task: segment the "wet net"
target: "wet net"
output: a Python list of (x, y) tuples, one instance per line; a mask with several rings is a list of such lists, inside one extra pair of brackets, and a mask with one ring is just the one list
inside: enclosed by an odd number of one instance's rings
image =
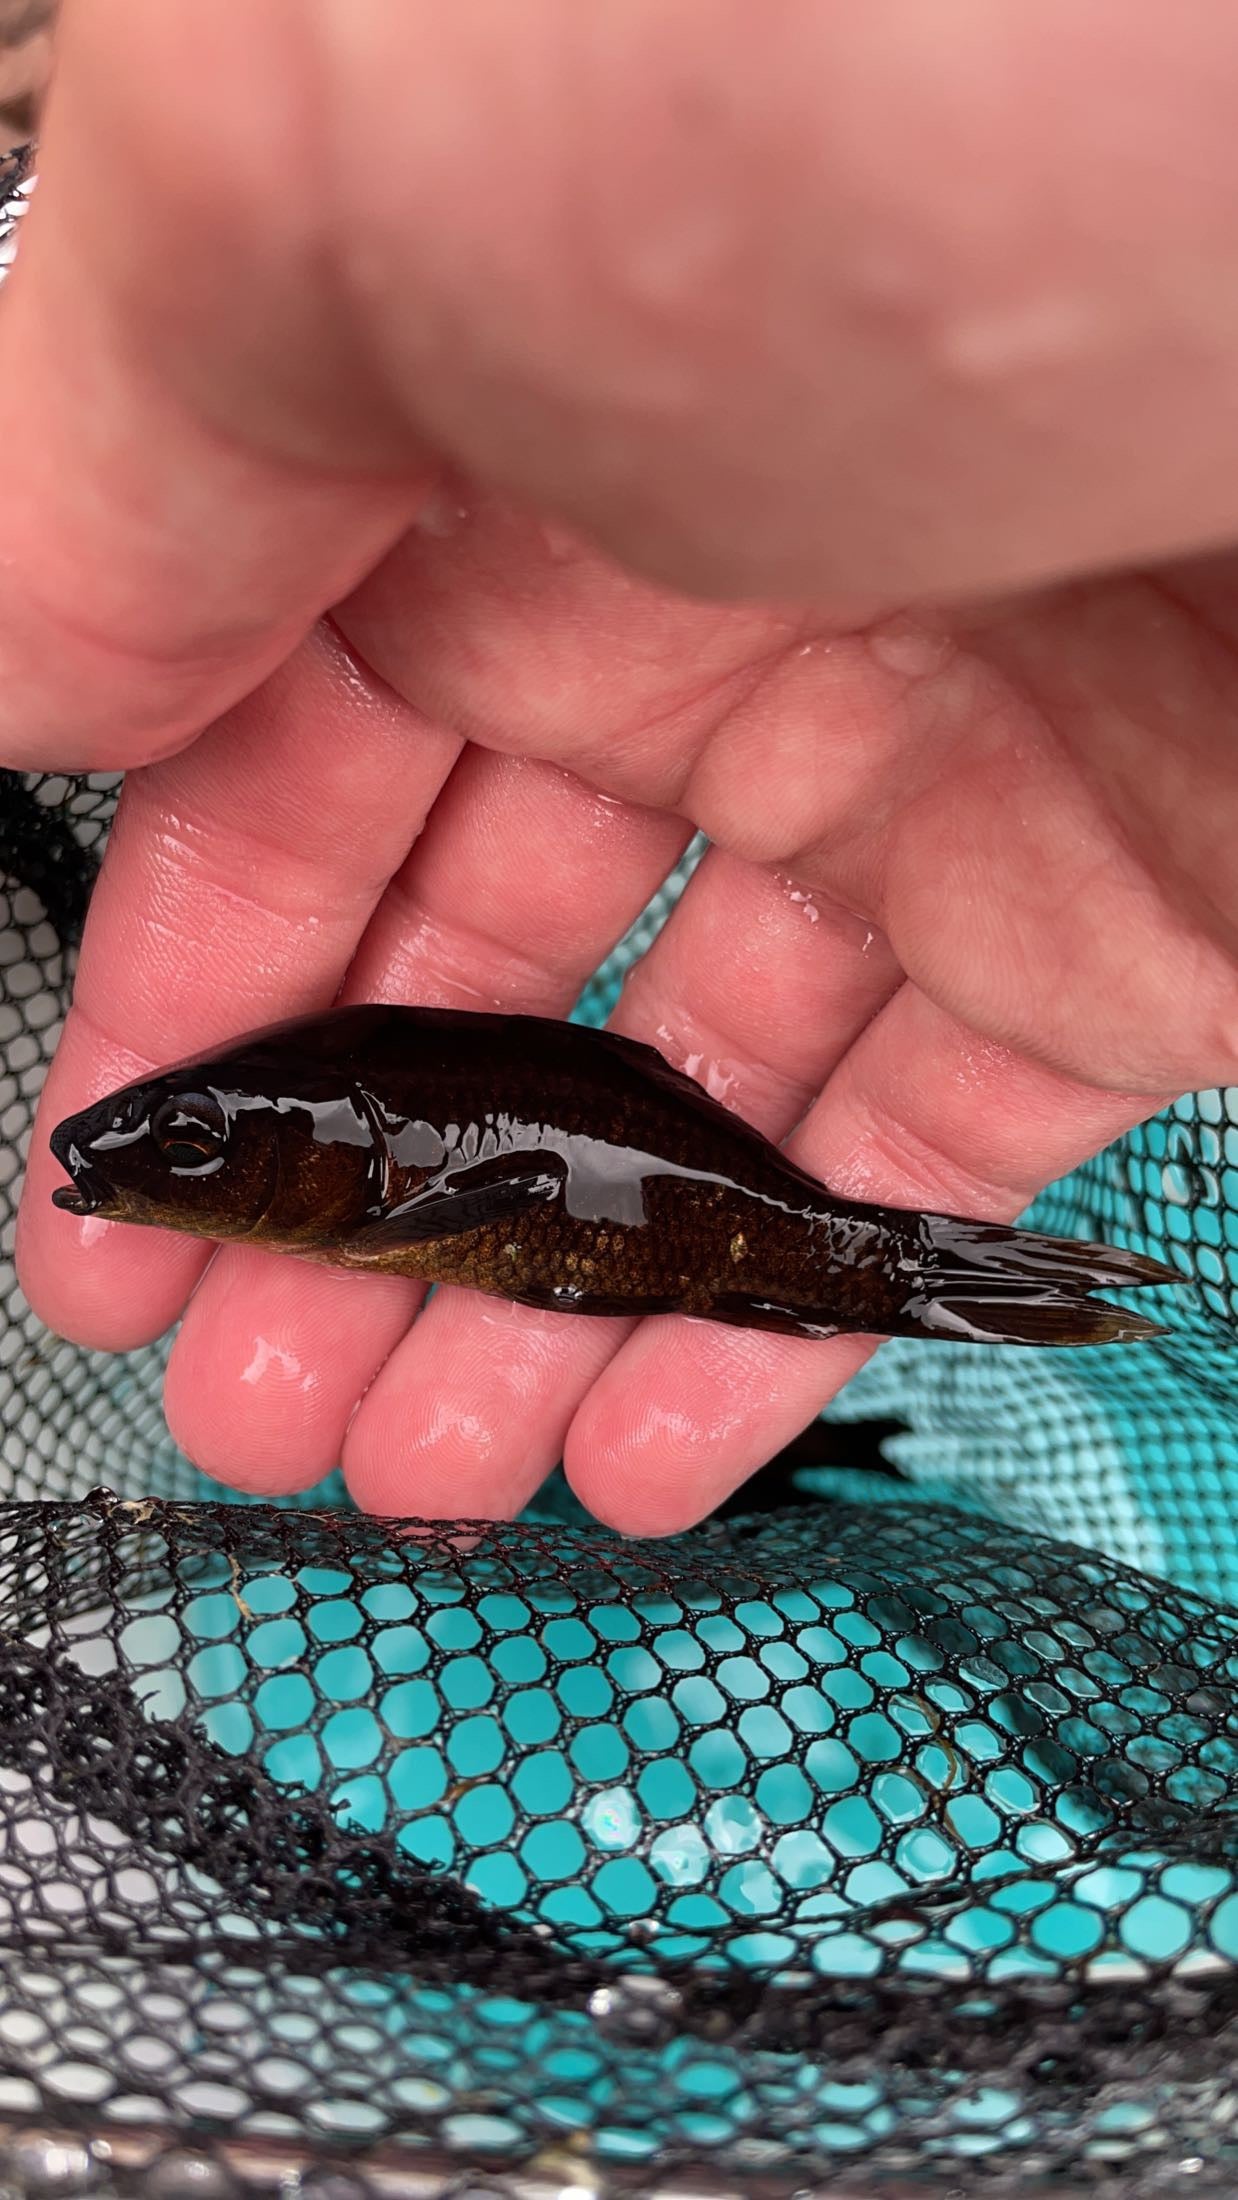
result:
[[(1041, 1224), (1132, 1244), (1174, 1261), (1184, 1280), (1157, 1345), (1070, 1355), (887, 1346), (824, 1422), (705, 1528), (659, 1545), (630, 1545), (587, 1523), (558, 1482), (512, 1527), (371, 1522), (330, 1485), (284, 1506), (223, 1502), (174, 1449), (160, 1413), (163, 1349), (104, 1358), (48, 1336), (19, 1298), (10, 1257), (23, 1146), (71, 984), (74, 950), (117, 792), (111, 779), (0, 774), (0, 2193), (390, 2194), (1035, 2192), (1232, 2193), (1238, 2173), (1232, 2070), (1238, 1990), (1238, 1354), (1238, 1092), (1193, 1095), (1039, 1201)], [(577, 1014), (600, 1018), (682, 884), (682, 870), (588, 989)]]

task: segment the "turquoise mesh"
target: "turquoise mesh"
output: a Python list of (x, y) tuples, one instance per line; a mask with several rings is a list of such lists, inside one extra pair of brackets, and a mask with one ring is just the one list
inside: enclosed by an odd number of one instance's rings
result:
[(1238, 1359), (1233, 1340), (1238, 1311), (1238, 1088), (1187, 1096), (1040, 1196), (1023, 1219), (1039, 1229), (1113, 1242), (1153, 1254), (1179, 1268), (1185, 1284), (1157, 1307), (1168, 1333), (1148, 1347), (1029, 1355), (1009, 1346), (956, 1355), (902, 1340), (887, 1343), (831, 1409), (831, 1418), (896, 1415), (911, 1432), (888, 1440), (890, 1458), (936, 1494), (981, 1503), (996, 1516), (1074, 1539), (1231, 1603), (1238, 1598)]

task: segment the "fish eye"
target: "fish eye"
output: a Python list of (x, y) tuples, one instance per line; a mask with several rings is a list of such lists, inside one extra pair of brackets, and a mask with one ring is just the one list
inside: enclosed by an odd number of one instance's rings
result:
[(162, 1103), (152, 1118), (151, 1134), (162, 1157), (175, 1169), (182, 1171), (201, 1170), (219, 1161), (227, 1141), (228, 1127), (224, 1111), (213, 1095), (181, 1094)]

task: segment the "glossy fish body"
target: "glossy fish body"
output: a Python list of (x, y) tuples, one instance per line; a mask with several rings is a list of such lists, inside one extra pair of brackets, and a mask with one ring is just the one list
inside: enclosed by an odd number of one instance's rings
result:
[(1172, 1281), (1171, 1272), (1134, 1254), (940, 1216), (841, 1202), (651, 1049), (619, 1037), (545, 1019), (378, 1005), (334, 1010), (260, 1033), (128, 1087), (59, 1125), (50, 1142), (73, 1182), (52, 1196), (71, 1211), (255, 1242), (331, 1263), (463, 1285), (530, 1305), (588, 1314), (675, 1312), (811, 1337), (846, 1331), (1063, 1344), (1129, 1339), (1153, 1333), (1142, 1317), (1089, 1300), (1090, 1289)]

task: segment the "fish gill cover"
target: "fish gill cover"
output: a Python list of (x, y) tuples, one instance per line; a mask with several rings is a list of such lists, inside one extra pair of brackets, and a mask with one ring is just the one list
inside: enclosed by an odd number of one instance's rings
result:
[[(557, 1485), (522, 1522), (497, 1528), (376, 1522), (347, 1509), (337, 1482), (284, 1505), (224, 1504), (172, 1446), (159, 1409), (164, 1350), (105, 1358), (50, 1338), (21, 1302), (10, 1261), (21, 1152), (70, 987), (74, 946), (115, 799), (114, 779), (0, 776), (0, 2186), (176, 2195), (634, 2191), (844, 2192), (1233, 2191), (1238, 1800), (1238, 1093), (1193, 1095), (1042, 1198), (1031, 1220), (1170, 1258), (1185, 1278), (1157, 1343), (1101, 1355), (887, 1346), (817, 1431), (816, 1458), (688, 1536), (635, 1547), (586, 1522)], [(577, 1013), (599, 1019), (681, 883), (681, 873), (592, 984)], [(899, 1476), (846, 1466), (842, 1418), (880, 1415)]]

